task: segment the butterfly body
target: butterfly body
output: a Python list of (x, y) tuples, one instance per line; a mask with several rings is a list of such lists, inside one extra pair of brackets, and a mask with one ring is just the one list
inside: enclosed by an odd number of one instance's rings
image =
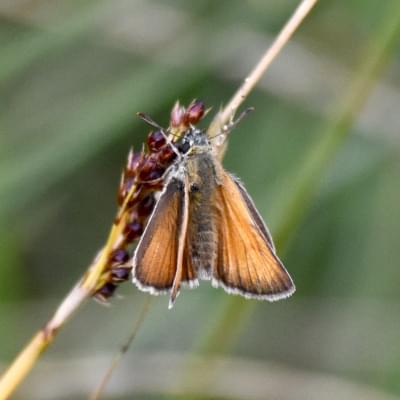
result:
[(136, 250), (133, 259), (133, 279), (139, 288), (154, 294), (170, 293), (170, 307), (173, 304), (182, 285), (197, 287), (200, 279), (211, 280), (214, 287), (223, 287), (227, 292), (251, 298), (274, 300), (289, 296), (294, 290), (294, 285), (289, 275), (276, 255), (271, 236), (245, 189), (237, 179), (225, 171), (218, 159), (214, 156), (212, 147), (205, 133), (194, 128), (185, 138), (188, 149), (176, 162), (168, 172), (165, 178), (165, 186)]
[(186, 161), (186, 168), (188, 180), (191, 183), (189, 187), (189, 215), (188, 234), (191, 239), (189, 243), (189, 256), (192, 261), (194, 270), (199, 278), (203, 279), (211, 279), (211, 272), (217, 261), (217, 250), (218, 242), (216, 222), (214, 216), (215, 213), (213, 199), (213, 194), (217, 186), (222, 184), (218, 176), (214, 158), (207, 152), (202, 153), (195, 153), (191, 156), (189, 155)]

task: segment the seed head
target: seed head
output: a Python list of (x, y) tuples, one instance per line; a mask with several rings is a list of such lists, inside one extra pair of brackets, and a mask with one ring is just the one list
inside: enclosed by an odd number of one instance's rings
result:
[[(115, 226), (121, 234), (116, 240), (112, 250), (108, 256), (108, 262), (100, 279), (98, 287), (94, 297), (105, 303), (114, 293), (119, 284), (129, 279), (131, 267), (129, 250), (133, 242), (139, 239), (154, 208), (156, 203), (155, 193), (163, 189), (165, 172), (177, 157), (176, 153), (166, 139), (166, 135), (170, 137), (171, 142), (175, 142), (186, 133), (191, 126), (197, 124), (206, 113), (204, 103), (198, 100), (193, 100), (187, 108), (176, 102), (171, 112), (169, 128), (165, 129), (160, 126), (145, 114), (139, 113), (142, 119), (156, 129), (148, 134), (145, 146), (138, 153), (131, 148), (128, 155), (126, 164), (122, 173), (117, 196), (119, 208), (117, 216), (114, 222)], [(177, 142), (178, 151), (185, 152)]]

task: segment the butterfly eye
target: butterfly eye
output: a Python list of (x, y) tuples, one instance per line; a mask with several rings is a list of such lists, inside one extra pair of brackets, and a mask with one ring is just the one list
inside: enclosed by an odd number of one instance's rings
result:
[(180, 152), (180, 153), (185, 154), (188, 152), (191, 146), (191, 145), (188, 141), (184, 141), (177, 146)]

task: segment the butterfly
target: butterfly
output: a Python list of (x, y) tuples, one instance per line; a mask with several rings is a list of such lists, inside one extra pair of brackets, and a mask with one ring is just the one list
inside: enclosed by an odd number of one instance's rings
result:
[(288, 297), (296, 290), (293, 281), (278, 257), (271, 235), (256, 207), (240, 180), (226, 171), (214, 153), (211, 141), (203, 130), (192, 127), (184, 136), (180, 148), (171, 143), (178, 155), (176, 160), (165, 174), (164, 179), (165, 184), (134, 253), (132, 260), (132, 271), (133, 281), (139, 289), (156, 295), (165, 293), (170, 295), (169, 308), (172, 307), (182, 286), (193, 288), (199, 286), (199, 280), (210, 280), (213, 287), (222, 287), (227, 293), (241, 295), (247, 298), (273, 301)]

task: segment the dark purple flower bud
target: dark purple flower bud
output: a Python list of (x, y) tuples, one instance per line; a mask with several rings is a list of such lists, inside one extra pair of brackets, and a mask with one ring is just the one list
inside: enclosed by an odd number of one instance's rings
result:
[(158, 164), (158, 160), (159, 156), (157, 153), (157, 155), (153, 155), (153, 157), (148, 157), (147, 159), (141, 168), (140, 172), (139, 177), (141, 183), (150, 182), (154, 180), (156, 180), (162, 177), (163, 173), (165, 172), (165, 168), (162, 166)]
[(142, 164), (140, 168), (139, 178), (141, 182), (150, 180), (150, 176), (151, 172), (157, 168), (157, 159), (153, 156), (151, 157), (147, 157)]
[(155, 199), (153, 194), (149, 194), (149, 195), (143, 198), (138, 205), (137, 208), (138, 215), (143, 217), (145, 216), (149, 216), (151, 213), (154, 207), (155, 203)]
[(167, 145), (162, 148), (159, 154), (159, 162), (162, 164), (168, 164), (176, 158), (176, 154), (173, 150), (170, 145)]
[(161, 178), (165, 170), (164, 168), (158, 167), (149, 172), (148, 178), (148, 182), (149, 181), (157, 180)]
[(126, 263), (130, 258), (128, 251), (127, 251), (124, 249), (117, 249), (113, 251), (111, 255), (110, 260), (113, 264), (117, 264), (117, 265)]
[(205, 112), (205, 106), (203, 102), (198, 100), (194, 100), (189, 106), (185, 112), (184, 121), (186, 125), (195, 124), (197, 124), (203, 116)]
[(117, 283), (128, 280), (131, 270), (130, 268), (123, 267), (119, 267), (121, 268), (113, 268), (111, 274), (113, 282)]
[(143, 232), (143, 225), (137, 220), (135, 220), (128, 224), (127, 224), (124, 230), (124, 234), (128, 242), (131, 242), (139, 238)]
[(175, 127), (179, 127), (183, 122), (183, 120), (185, 113), (185, 108), (181, 106), (180, 106), (179, 102), (176, 102), (171, 112), (170, 123), (171, 126), (177, 128)]
[(151, 131), (148, 136), (147, 140), (147, 144), (151, 152), (157, 152), (164, 146), (166, 142), (165, 135), (159, 130), (157, 131)]
[(115, 291), (117, 286), (115, 284), (108, 282), (104, 285), (104, 286), (99, 289), (96, 294), (101, 300), (105, 300), (109, 298), (113, 295)]

